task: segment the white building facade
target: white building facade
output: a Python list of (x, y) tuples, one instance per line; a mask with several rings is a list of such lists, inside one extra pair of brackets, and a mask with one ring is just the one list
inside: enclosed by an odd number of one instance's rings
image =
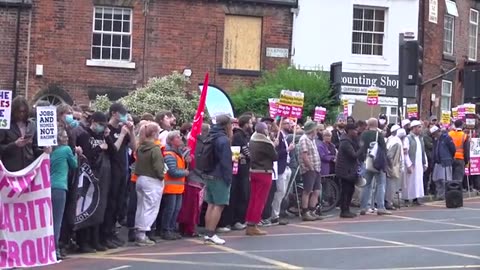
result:
[[(382, 112), (388, 115), (392, 121), (397, 118), (398, 84), (399, 33), (412, 32), (417, 36), (418, 28), (419, 0), (299, 0), (299, 8), (294, 16), (292, 53), (292, 64), (302, 69), (330, 71), (330, 64), (342, 61), (342, 99), (348, 99), (351, 107), (356, 100), (365, 101), (367, 89), (373, 86), (379, 88), (380, 92), (379, 104)], [(404, 94), (404, 104), (408, 104), (406, 99), (415, 98), (415, 88), (407, 88)]]

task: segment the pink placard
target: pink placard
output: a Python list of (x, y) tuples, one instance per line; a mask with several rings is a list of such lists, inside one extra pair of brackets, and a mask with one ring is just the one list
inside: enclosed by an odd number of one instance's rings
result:
[(378, 105), (379, 98), (377, 97), (368, 97), (367, 100), (367, 105), (373, 106)]
[(269, 114), (271, 118), (275, 118), (277, 115), (278, 103), (278, 99), (270, 98), (269, 101)]
[(303, 111), (303, 107), (291, 106), (279, 104), (277, 110), (277, 115), (284, 117), (290, 117), (297, 118), (297, 119), (302, 117)]
[(459, 106), (458, 109), (458, 118), (464, 120), (465, 120), (465, 114), (466, 108), (462, 105), (463, 106)]
[(314, 117), (314, 121), (320, 122), (325, 120), (327, 111), (326, 112), (326, 108), (322, 107), (316, 107), (315, 110)]

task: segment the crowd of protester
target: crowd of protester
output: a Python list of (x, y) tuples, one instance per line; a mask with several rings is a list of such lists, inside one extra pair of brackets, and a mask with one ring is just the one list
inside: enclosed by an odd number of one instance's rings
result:
[[(134, 116), (120, 103), (113, 103), (108, 112), (91, 111), (88, 107), (57, 106), (58, 132), (58, 146), (42, 149), (36, 145), (35, 111), (23, 97), (16, 97), (12, 103), (12, 124), (10, 130), (0, 130), (0, 154), (7, 171), (17, 171), (26, 167), (43, 152), (51, 153), (51, 174), (54, 229), (58, 258), (64, 258), (67, 250), (88, 253), (118, 248), (126, 243), (119, 235), (119, 226), (128, 227), (128, 240), (139, 246), (152, 246), (160, 239), (173, 241), (186, 237), (199, 237), (199, 226), (204, 227), (203, 236), (206, 243), (223, 245), (226, 241), (218, 235), (233, 230), (245, 230), (248, 236), (266, 235), (262, 227), (288, 224), (288, 218), (293, 212), (287, 200), (290, 180), (298, 176), (303, 185), (298, 211), (303, 221), (314, 221), (323, 219), (318, 207), (321, 202), (322, 177), (333, 176), (339, 184), (341, 192), (339, 205), (341, 218), (353, 218), (358, 215), (351, 210), (351, 206), (360, 207), (360, 215), (371, 213), (388, 215), (401, 205), (418, 206), (425, 195), (432, 194), (440, 201), (445, 198), (445, 182), (452, 180), (463, 181), (465, 164), (469, 162), (469, 136), (461, 120), (457, 120), (450, 130), (439, 126), (435, 117), (423, 123), (415, 119), (406, 119), (399, 123), (388, 123), (384, 115), (364, 121), (340, 116), (332, 127), (309, 120), (302, 125), (290, 119), (257, 118), (253, 113), (246, 113), (235, 119), (222, 115), (216, 117), (214, 124), (203, 124), (196, 149), (188, 149), (187, 144), (192, 125), (185, 122), (177, 131), (176, 117), (169, 111)], [(79, 164), (78, 157), (85, 157), (93, 170), (100, 168), (110, 182), (108, 190), (101, 191), (106, 202), (104, 218), (101, 223), (74, 231), (66, 218), (69, 214), (66, 207), (73, 175)], [(232, 156), (231, 145), (240, 148), (240, 156)], [(234, 164), (239, 165), (234, 173)]]

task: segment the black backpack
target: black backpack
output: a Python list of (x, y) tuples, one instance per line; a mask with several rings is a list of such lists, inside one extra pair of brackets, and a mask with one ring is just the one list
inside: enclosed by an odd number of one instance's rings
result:
[(201, 173), (205, 173), (212, 172), (215, 167), (214, 142), (214, 138), (211, 136), (197, 136), (197, 142), (195, 152), (195, 165), (196, 169)]

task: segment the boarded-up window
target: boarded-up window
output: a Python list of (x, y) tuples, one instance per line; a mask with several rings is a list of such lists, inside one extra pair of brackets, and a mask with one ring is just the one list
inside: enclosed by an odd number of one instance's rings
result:
[(260, 70), (261, 54), (262, 18), (258, 17), (226, 15), (225, 20), (224, 45), (223, 64), (223, 68), (227, 69), (248, 70)]

